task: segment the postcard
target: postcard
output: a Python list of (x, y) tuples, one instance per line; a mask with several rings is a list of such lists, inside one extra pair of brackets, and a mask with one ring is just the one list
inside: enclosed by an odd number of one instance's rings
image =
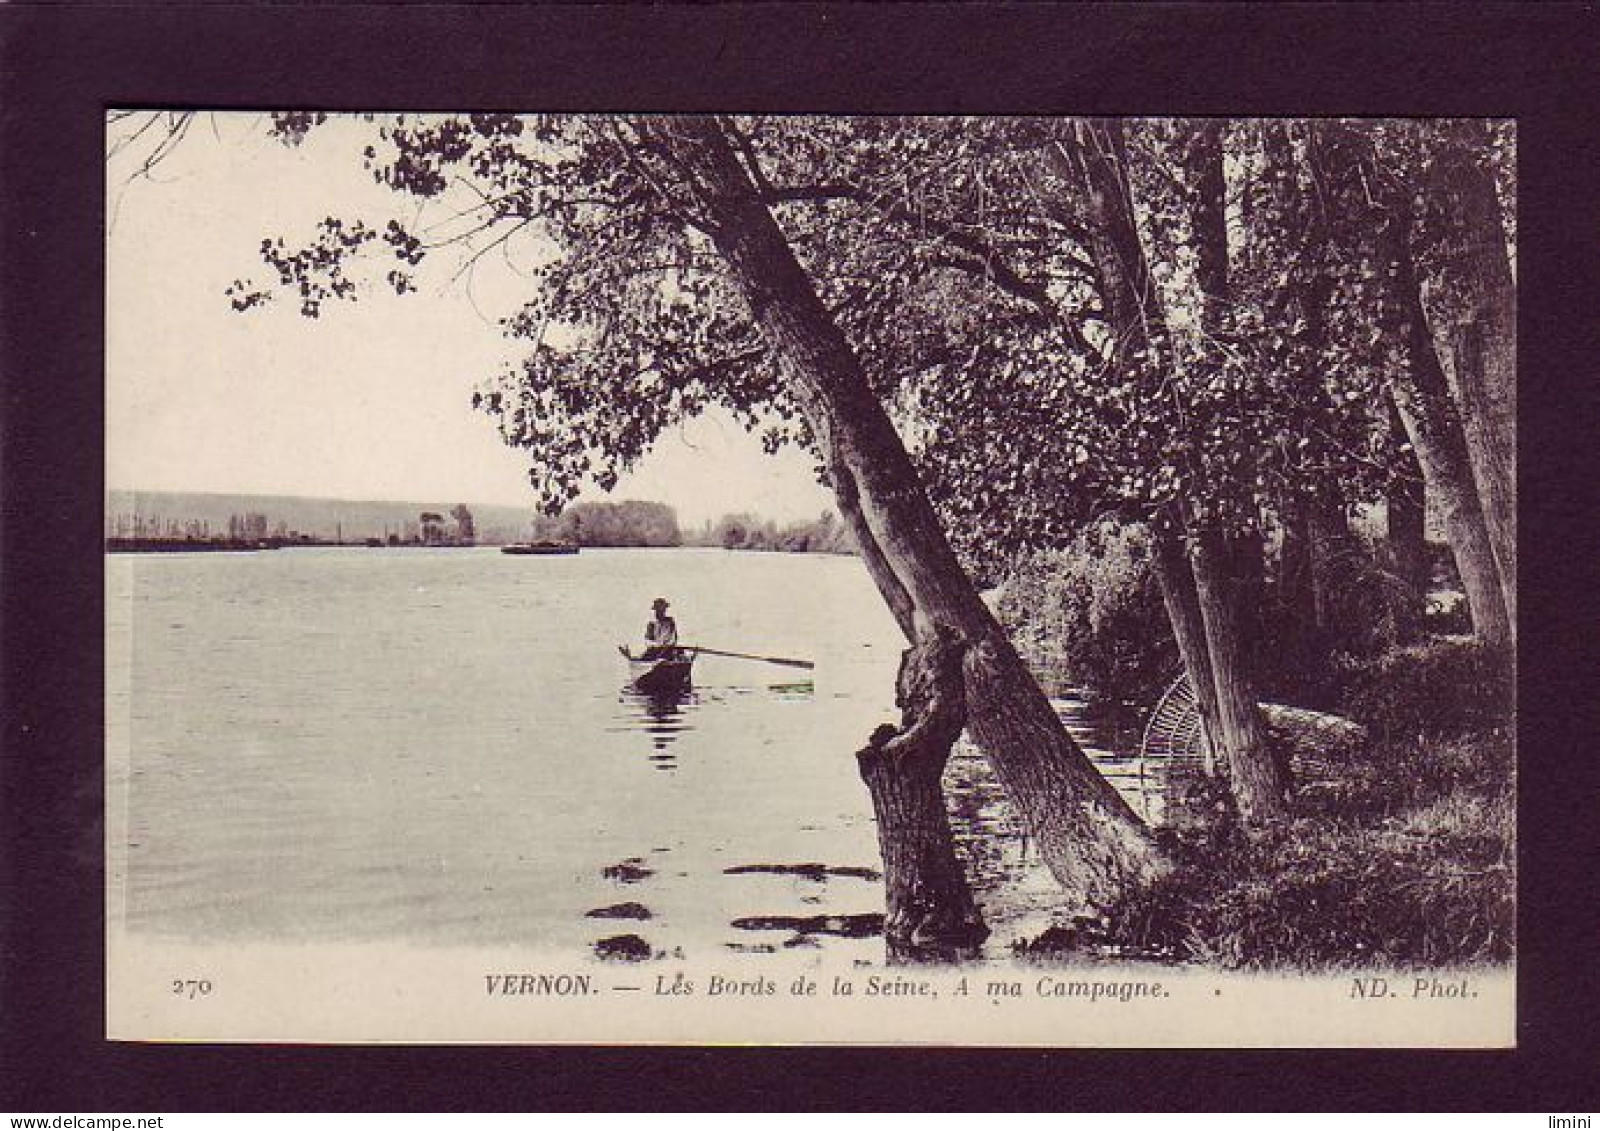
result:
[(1516, 134), (1509, 120), (342, 113), (123, 108), (106, 118), (106, 1036), (118, 1041), (1103, 1047), (1513, 1047), (1516, 1017)]

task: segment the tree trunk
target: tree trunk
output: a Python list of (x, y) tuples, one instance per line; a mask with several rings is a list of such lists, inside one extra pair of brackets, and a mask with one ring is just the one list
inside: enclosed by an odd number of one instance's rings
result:
[(908, 643), (915, 643), (917, 635), (912, 599), (900, 582), (871, 529), (861, 508), (854, 477), (842, 461), (834, 461), (828, 472), (828, 479), (844, 522), (867, 570), (884, 599)]
[[(1210, 660), (1216, 701), (1218, 741), (1226, 762), (1232, 791), (1241, 819), (1247, 826), (1258, 828), (1287, 816), (1289, 800), (1288, 774), (1259, 710), (1257, 665), (1262, 643), (1260, 604), (1263, 567), (1261, 538), (1250, 532), (1195, 531), (1192, 522), (1190, 563)], [(1195, 279), (1201, 293), (1200, 324), (1204, 334), (1216, 338), (1225, 332), (1224, 313), (1232, 302), (1225, 197), (1224, 123), (1215, 119), (1185, 123), (1183, 161), (1193, 190), (1187, 201), (1196, 266)]]
[(1422, 472), (1427, 492), (1437, 506), (1467, 597), (1475, 632), (1488, 644), (1499, 647), (1515, 644), (1511, 615), (1470, 465), (1463, 431), (1427, 322), (1409, 251), (1399, 233), (1400, 221), (1392, 221), (1386, 240), (1393, 271), (1391, 278), (1403, 322), (1400, 328), (1406, 344), (1406, 369), (1390, 381), (1392, 399)]
[[(1343, 134), (1344, 127), (1327, 122), (1315, 128), (1280, 121), (1260, 127), (1264, 166), (1259, 176), (1275, 204), (1273, 220), (1258, 233), (1259, 244), (1253, 247), (1255, 270), (1275, 277), (1263, 297), (1267, 323), (1298, 338), (1289, 374), (1297, 389), (1300, 437), (1307, 440), (1338, 434), (1340, 412), (1327, 386), (1328, 324), (1335, 283), (1329, 215), (1322, 187), (1330, 181), (1328, 133)], [(1300, 552), (1298, 623), (1303, 631), (1298, 662), (1313, 671), (1330, 650), (1359, 636), (1348, 616), (1356, 607), (1350, 599), (1348, 551), (1354, 547), (1345, 506), (1349, 491), (1328, 466), (1295, 467), (1296, 482), (1291, 485), (1296, 551)]]
[(1182, 159), (1190, 176), (1193, 191), (1187, 202), (1193, 234), (1190, 242), (1195, 256), (1195, 281), (1201, 297), (1200, 323), (1207, 334), (1216, 334), (1222, 326), (1230, 295), (1223, 142), (1225, 123), (1219, 119), (1199, 119), (1186, 122), (1184, 132), (1187, 143)]
[[(927, 641), (904, 652), (895, 695), (902, 714), (901, 727), (881, 726), (857, 754), (858, 768), (872, 800), (881, 855), (884, 862), (886, 898), (885, 943), (890, 963), (958, 961), (974, 957), (988, 930), (975, 903), (954, 846), (941, 778), (965, 719), (960, 650), (948, 633), (934, 632)], [(866, 523), (852, 474), (840, 465), (828, 474), (843, 517), (861, 556), (908, 641), (917, 639), (913, 605)]]
[(1232, 790), (1244, 824), (1258, 828), (1288, 815), (1289, 777), (1261, 716), (1239, 626), (1242, 600), (1246, 593), (1230, 563), (1226, 539), (1213, 532), (1201, 532), (1190, 558), (1211, 663), (1218, 715), (1218, 742), (1227, 764)]
[(1215, 776), (1220, 770), (1217, 760), (1218, 710), (1214, 678), (1192, 570), (1180, 536), (1169, 524), (1152, 524), (1153, 562), (1158, 584), (1184, 670), (1194, 694), (1201, 724), (1203, 765), (1206, 774)]
[(1228, 553), (1230, 565), (1239, 596), (1239, 629), (1242, 647), (1253, 659), (1249, 673), (1253, 682), (1258, 682), (1271, 659), (1271, 642), (1267, 635), (1267, 627), (1262, 608), (1266, 593), (1265, 548), (1263, 538), (1253, 532), (1236, 535), (1228, 541)]
[(1396, 380), (1392, 387), (1401, 418), (1420, 465), (1429, 496), (1434, 499), (1466, 594), (1475, 633), (1492, 646), (1507, 646), (1512, 642), (1511, 629), (1488, 535), (1467, 462), (1458, 422), (1448, 401), (1428, 395), (1404, 378)]
[[(1078, 748), (960, 567), (889, 418), (871, 390), (858, 360), (822, 304), (716, 118), (646, 118), (637, 126), (648, 142), (685, 176), (699, 213), (698, 222), (714, 242), (771, 350), (829, 468), (848, 470), (860, 523), (881, 552), (881, 564), (896, 584), (883, 594), (893, 607), (900, 591), (910, 600), (913, 629), (919, 643), (940, 629), (951, 631), (964, 647), (964, 698), (970, 734), (987, 757), (1052, 872), (1071, 896), (1094, 906), (1158, 877), (1168, 866), (1142, 823)], [(886, 579), (880, 570), (873, 577), (883, 589)]]
[(1112, 359), (1120, 352), (1131, 354), (1146, 348), (1165, 327), (1162, 307), (1138, 234), (1127, 173), (1125, 136), (1117, 120), (1070, 119), (1063, 122), (1060, 142), (1045, 149), (1045, 156), (1083, 199), (1078, 204), (1088, 224), (1086, 233), (1104, 317), (1117, 336)]
[(1421, 295), (1435, 346), (1459, 406), (1468, 455), (1503, 592), (1511, 640), (1514, 644), (1516, 625), (1516, 297), (1493, 174), (1484, 164), (1489, 139), (1482, 122), (1448, 126), (1448, 142), (1430, 166), (1427, 186), (1431, 201), (1442, 216), (1441, 229), (1419, 264)]
[[(1284, 815), (1288, 802), (1287, 778), (1260, 717), (1246, 643), (1259, 594), (1260, 546), (1254, 543), (1256, 557), (1226, 552), (1224, 540), (1216, 534), (1202, 534), (1189, 559), (1216, 698), (1216, 726), (1212, 737), (1227, 767), (1241, 818), (1256, 827)], [(1149, 350), (1166, 321), (1138, 234), (1126, 168), (1126, 147), (1119, 123), (1099, 121), (1073, 122), (1058, 160), (1077, 185), (1083, 198), (1104, 312), (1117, 336), (1118, 349), (1131, 356)], [(1181, 203), (1190, 209), (1197, 281), (1202, 291), (1201, 316), (1208, 332), (1214, 332), (1228, 301), (1227, 252), (1220, 123), (1192, 122), (1180, 158), (1192, 174), (1195, 193)], [(1181, 571), (1172, 570), (1174, 596), (1182, 600)]]
[[(1388, 606), (1396, 643), (1411, 643), (1421, 637), (1429, 580), (1429, 565), (1426, 544), (1424, 486), (1420, 467), (1413, 452), (1407, 451), (1401, 455), (1401, 470), (1386, 491), (1386, 558), (1393, 580)], [(1391, 428), (1396, 435), (1402, 434), (1404, 426), (1390, 397)]]
[(903, 654), (895, 699), (903, 714), (900, 728), (881, 726), (857, 755), (860, 772), (872, 798), (885, 871), (887, 906), (885, 937), (891, 961), (949, 961), (972, 957), (988, 933), (955, 852), (941, 781), (952, 748), (965, 723), (961, 646), (952, 634), (942, 630)]

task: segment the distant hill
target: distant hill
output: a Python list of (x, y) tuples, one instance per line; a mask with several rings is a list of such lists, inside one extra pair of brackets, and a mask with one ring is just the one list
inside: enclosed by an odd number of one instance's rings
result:
[[(341, 532), (345, 541), (358, 541), (390, 532), (404, 535), (409, 526), (414, 529), (423, 511), (447, 516), (460, 499), (417, 501), (361, 501), (313, 497), (109, 490), (106, 509), (107, 522), (122, 514), (179, 523), (206, 522), (213, 533), (226, 534), (230, 515), (262, 514), (272, 530), (281, 522), (287, 529), (330, 540)], [(493, 544), (527, 539), (535, 511), (533, 505), (523, 508), (465, 502), (475, 519), (478, 542)]]

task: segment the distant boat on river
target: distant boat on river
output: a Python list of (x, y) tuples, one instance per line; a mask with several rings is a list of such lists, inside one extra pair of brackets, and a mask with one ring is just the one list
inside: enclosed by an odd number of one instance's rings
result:
[(537, 542), (509, 544), (501, 547), (501, 553), (515, 555), (564, 555), (577, 554), (580, 548), (577, 544), (541, 541)]

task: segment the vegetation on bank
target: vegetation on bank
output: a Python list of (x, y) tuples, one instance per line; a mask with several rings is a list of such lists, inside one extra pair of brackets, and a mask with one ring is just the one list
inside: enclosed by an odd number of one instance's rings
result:
[(1061, 672), (1069, 682), (1107, 699), (1152, 702), (1175, 671), (1177, 654), (1151, 566), (1148, 537), (1136, 527), (1095, 527), (1077, 536), (1067, 549), (1025, 556), (1006, 571), (997, 604), (1000, 618), (1021, 651), (1038, 666)]
[(538, 516), (532, 524), (532, 539), (595, 547), (657, 547), (696, 546), (741, 550), (810, 553), (854, 554), (855, 548), (847, 529), (833, 512), (824, 512), (816, 519), (783, 524), (748, 512), (728, 514), (687, 534), (682, 530), (674, 507), (658, 502), (629, 500), (618, 502), (600, 501), (576, 503), (567, 507), (557, 516)]
[[(1166, 878), (1103, 909), (1101, 914), (1060, 924), (1014, 947), (1020, 956), (1046, 961), (1112, 955), (1240, 968), (1437, 968), (1509, 961), (1515, 946), (1515, 773), (1512, 672), (1502, 654), (1466, 637), (1439, 637), (1362, 656), (1339, 654), (1318, 675), (1319, 707), (1365, 726), (1366, 738), (1329, 758), (1314, 750), (1295, 763), (1293, 817), (1248, 835), (1240, 824), (1225, 783), (1196, 777), (1175, 801), (1173, 817), (1156, 833), (1177, 866)], [(1117, 657), (1119, 644), (1100, 641), (1084, 654)]]
[(854, 554), (855, 548), (845, 527), (832, 512), (824, 512), (818, 519), (790, 523), (780, 527), (775, 521), (747, 513), (725, 515), (714, 524), (709, 523), (695, 538), (693, 544), (739, 550), (811, 553)]
[[(1413, 689), (1427, 702), (1436, 702), (1440, 689), (1409, 684), (1449, 678), (1408, 648), (1429, 638), (1471, 634), (1474, 628), (1446, 545), (1428, 543), (1431, 592), (1409, 633), (1396, 623), (1391, 595), (1400, 586), (1386, 564), (1383, 540), (1375, 534), (1352, 535), (1342, 550), (1321, 625), (1301, 610), (1281, 565), (1282, 551), (1267, 555), (1265, 574), (1255, 580), (1247, 632), (1255, 659), (1253, 675), (1264, 697), (1335, 712), (1343, 698), (1372, 699), (1389, 680), (1408, 681), (1390, 700), (1401, 705)], [(1142, 527), (1103, 524), (1088, 527), (1060, 549), (1021, 555), (1002, 570), (996, 603), (997, 615), (1018, 647), (1036, 666), (1061, 673), (1069, 683), (1108, 700), (1152, 703), (1180, 669), (1180, 659), (1155, 573), (1150, 536)], [(1497, 650), (1482, 651), (1486, 665)]]
[(1017, 949), (1028, 957), (1066, 957), (1087, 951), (1242, 968), (1448, 967), (1508, 961), (1513, 956), (1515, 919), (1514, 801), (1511, 744), (1505, 731), (1432, 740), (1378, 744), (1361, 752), (1337, 780), (1300, 790), (1295, 817), (1259, 838), (1242, 837), (1235, 822), (1203, 815), (1218, 792), (1200, 790), (1190, 803), (1200, 818), (1160, 834), (1179, 865), (1168, 878), (1109, 907), (1102, 917), (1052, 929)]
[[(1384, 548), (1376, 539), (1354, 541), (1343, 551), (1337, 635), (1320, 634), (1295, 620), (1278, 556), (1269, 555), (1252, 632), (1262, 687), (1274, 697), (1361, 724), (1365, 738), (1335, 752), (1279, 732), (1279, 745), (1295, 748), (1291, 817), (1247, 834), (1225, 782), (1195, 777), (1174, 800), (1158, 838), (1177, 866), (1165, 879), (1103, 908), (1097, 916), (1072, 919), (1014, 946), (1020, 956), (1045, 961), (1115, 955), (1239, 968), (1443, 967), (1509, 961), (1515, 946), (1515, 834), (1514, 675), (1505, 651), (1470, 636), (1471, 622), (1456, 592), (1436, 588), (1411, 639), (1399, 641), (1380, 592)], [(1021, 558), (1007, 572), (998, 606), (1003, 621), (1032, 661), (1101, 696), (1152, 703), (1180, 665), (1153, 571), (1148, 537), (1136, 529), (1107, 527), (1082, 534), (1065, 550)], [(1457, 581), (1447, 550), (1434, 548), (1431, 583), (1448, 587)]]
[(683, 544), (675, 509), (659, 502), (626, 500), (618, 502), (601, 501), (576, 503), (567, 507), (556, 517), (540, 515), (533, 521), (532, 536), (535, 541), (550, 541), (597, 547), (669, 547)]

